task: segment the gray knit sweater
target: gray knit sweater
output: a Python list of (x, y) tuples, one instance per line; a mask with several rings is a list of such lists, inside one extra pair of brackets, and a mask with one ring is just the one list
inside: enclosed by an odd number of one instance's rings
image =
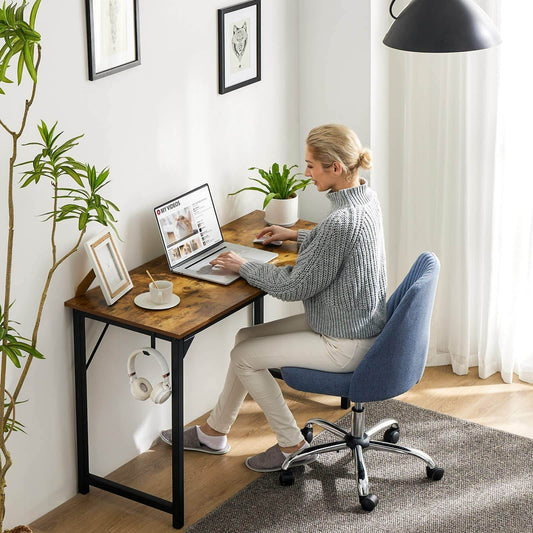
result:
[(372, 337), (380, 332), (386, 322), (386, 279), (385, 256), (381, 211), (376, 193), (366, 184), (326, 194), (332, 205), (332, 212), (312, 230), (298, 230), (299, 255), (294, 266), (277, 267), (271, 264), (248, 262), (241, 266), (239, 274), (252, 285), (279, 299), (286, 301), (302, 300), (310, 327), (318, 333), (334, 337), (355, 339)]

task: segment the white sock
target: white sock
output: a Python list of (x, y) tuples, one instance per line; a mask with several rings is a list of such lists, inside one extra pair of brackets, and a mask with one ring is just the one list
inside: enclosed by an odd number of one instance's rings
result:
[[(310, 446), (308, 442), (306, 441), (305, 440), (303, 446), (297, 451), (304, 449), (311, 447)], [(288, 453), (287, 453), (281, 450), (286, 459), (287, 458), (293, 454), (291, 453), (295, 453), (296, 452)]]
[(221, 450), (225, 448), (227, 444), (227, 439), (226, 435), (218, 436), (211, 436), (206, 434), (201, 430), (199, 426), (196, 426), (198, 438), (200, 442), (206, 446), (214, 450)]

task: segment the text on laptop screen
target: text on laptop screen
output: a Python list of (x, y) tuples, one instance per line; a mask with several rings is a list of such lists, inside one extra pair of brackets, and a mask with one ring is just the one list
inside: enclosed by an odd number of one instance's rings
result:
[(165, 247), (167, 255), (171, 268), (183, 262), (209, 247), (222, 241), (223, 239), (209, 189), (207, 184), (155, 208), (156, 217)]

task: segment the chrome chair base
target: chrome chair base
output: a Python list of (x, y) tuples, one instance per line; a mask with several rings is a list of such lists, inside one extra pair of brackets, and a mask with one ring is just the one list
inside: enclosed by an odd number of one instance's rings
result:
[[(311, 446), (292, 455), (283, 463), (279, 481), (283, 485), (292, 485), (294, 481), (294, 476), (290, 468), (297, 458), (305, 457), (309, 455), (326, 453), (350, 449), (352, 454), (357, 479), (359, 500), (364, 510), (369, 511), (373, 510), (378, 502), (378, 498), (370, 493), (367, 472), (363, 456), (363, 452), (369, 449), (413, 456), (418, 458), (426, 463), (426, 474), (428, 478), (434, 481), (440, 480), (444, 474), (444, 470), (436, 465), (435, 461), (427, 454), (417, 449), (407, 447), (396, 444), (399, 438), (399, 426), (397, 421), (393, 419), (384, 419), (369, 429), (365, 429), (365, 416), (364, 405), (357, 403), (352, 408), (351, 432), (349, 432), (330, 422), (320, 418), (315, 418), (308, 420), (302, 432), (308, 442), (312, 441), (313, 425), (316, 425), (343, 440)], [(384, 441), (370, 440), (370, 437), (385, 430)]]

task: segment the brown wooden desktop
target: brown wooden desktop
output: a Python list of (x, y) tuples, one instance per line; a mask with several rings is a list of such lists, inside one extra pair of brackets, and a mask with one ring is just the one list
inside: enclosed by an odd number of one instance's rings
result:
[[(64, 303), (73, 310), (78, 469), (78, 492), (87, 494), (91, 485), (164, 511), (172, 514), (173, 527), (181, 528), (184, 524), (183, 406), (183, 360), (196, 334), (248, 305), (253, 304), (253, 324), (262, 323), (264, 318), (264, 292), (251, 286), (243, 279), (239, 279), (227, 287), (178, 275), (171, 272), (163, 255), (130, 271), (133, 288), (112, 306), (107, 305), (100, 289), (95, 288)], [(148, 335), (153, 348), (158, 338), (171, 343), (172, 394), (171, 399), (172, 421), (172, 501), (166, 500), (89, 473), (89, 462), (87, 390), (87, 370), (110, 324), (119, 327)], [(151, 311), (137, 307), (134, 303), (134, 297), (146, 291), (149, 281), (146, 270), (156, 279), (166, 279), (173, 282), (175, 294), (179, 295), (181, 300), (178, 306), (167, 310)], [(222, 227), (225, 241), (264, 248), (251, 243), (257, 233), (265, 225), (263, 211), (255, 211)], [(86, 318), (105, 323), (105, 327), (88, 360), (85, 335), (85, 322)], [(280, 255), (271, 263), (279, 266), (294, 263), (297, 255), (296, 242), (286, 242), (280, 247), (267, 246)], [(310, 229), (315, 225), (310, 222), (299, 220), (293, 229)]]

